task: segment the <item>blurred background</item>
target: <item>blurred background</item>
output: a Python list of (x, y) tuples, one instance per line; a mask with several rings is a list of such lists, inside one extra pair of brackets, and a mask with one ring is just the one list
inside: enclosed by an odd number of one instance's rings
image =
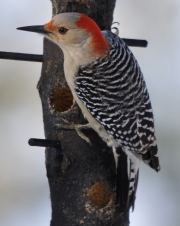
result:
[[(114, 21), (120, 22), (119, 28), (121, 37), (128, 38), (146, 39), (149, 43), (147, 48), (131, 48), (141, 66), (150, 94), (154, 111), (157, 137), (158, 140), (161, 170), (158, 174), (143, 164), (141, 166), (135, 211), (130, 215), (131, 226), (179, 226), (180, 218), (180, 149), (180, 61), (180, 0), (153, 0), (149, 1), (137, 0), (117, 0), (114, 16)], [(0, 184), (0, 225), (5, 226), (35, 225), (42, 226), (48, 226), (51, 218), (51, 206), (49, 196), (49, 192), (44, 161), (44, 148), (29, 147), (28, 139), (32, 137), (39, 138), (44, 138), (41, 104), (36, 86), (41, 72), (41, 63), (0, 60)], [(27, 53), (42, 54), (43, 46), (42, 36), (36, 34), (17, 31), (16, 27), (43, 24), (51, 20), (51, 5), (50, 0), (19, 0), (13, 1), (1, 0), (0, 5), (0, 51), (7, 51)]]

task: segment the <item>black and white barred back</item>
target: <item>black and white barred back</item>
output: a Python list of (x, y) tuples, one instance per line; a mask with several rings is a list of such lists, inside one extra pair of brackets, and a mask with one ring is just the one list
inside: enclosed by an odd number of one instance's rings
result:
[(131, 151), (135, 156), (146, 163), (151, 167), (157, 171), (160, 169), (157, 154), (157, 147), (154, 126), (154, 122), (152, 109), (150, 99), (142, 73), (137, 61), (125, 43), (117, 36), (113, 33), (108, 31), (104, 31), (103, 34), (110, 44), (110, 51), (106, 57), (98, 59), (94, 62), (86, 66), (80, 67), (76, 77), (76, 93), (91, 114), (121, 146), (123, 150)]
[[(120, 148), (128, 154), (132, 153), (139, 159), (143, 161), (156, 171), (160, 171), (159, 160), (157, 154), (158, 150), (155, 135), (153, 113), (149, 96), (143, 76), (139, 66), (134, 56), (125, 43), (116, 35), (108, 31), (104, 31), (103, 34), (110, 44), (110, 49), (108, 55), (104, 58), (100, 58), (88, 65), (80, 67), (76, 76), (75, 82), (76, 84), (76, 93), (78, 97), (84, 104), (93, 117), (98, 121), (113, 138), (118, 143)], [(134, 161), (133, 156), (125, 157), (121, 154), (118, 161), (117, 176), (117, 199), (124, 212), (131, 206), (134, 207), (137, 185), (138, 181), (139, 165), (136, 166), (136, 160)]]

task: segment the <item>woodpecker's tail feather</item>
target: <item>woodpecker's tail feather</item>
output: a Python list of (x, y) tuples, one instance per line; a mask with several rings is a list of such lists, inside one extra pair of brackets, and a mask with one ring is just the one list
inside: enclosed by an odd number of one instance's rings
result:
[(129, 197), (129, 206), (132, 207), (132, 211), (134, 211), (135, 204), (136, 194), (138, 182), (139, 176), (139, 170), (138, 170), (135, 176), (134, 181), (134, 190), (133, 190), (131, 195)]
[(139, 170), (136, 170), (137, 167), (135, 166), (133, 161), (132, 160), (125, 152), (121, 151), (121, 153), (118, 159), (117, 175), (116, 182), (116, 200), (117, 204), (119, 204), (121, 211), (125, 213), (129, 210), (129, 209), (131, 206), (133, 211), (134, 209), (135, 201), (136, 197), (136, 193), (138, 181), (138, 178)]
[(116, 177), (116, 201), (120, 206), (120, 208), (122, 212), (126, 212), (129, 208), (128, 198), (129, 190), (129, 182), (127, 168), (127, 156), (122, 150), (121, 153), (119, 157), (118, 158), (117, 172)]

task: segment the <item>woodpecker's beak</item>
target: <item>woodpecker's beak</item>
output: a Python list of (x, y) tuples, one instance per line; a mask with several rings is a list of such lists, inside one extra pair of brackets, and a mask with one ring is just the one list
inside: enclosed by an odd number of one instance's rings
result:
[(26, 31), (39, 33), (43, 34), (47, 34), (52, 32), (46, 30), (44, 24), (43, 26), (39, 25), (40, 26), (32, 26), (20, 27), (16, 29), (18, 30), (22, 30)]

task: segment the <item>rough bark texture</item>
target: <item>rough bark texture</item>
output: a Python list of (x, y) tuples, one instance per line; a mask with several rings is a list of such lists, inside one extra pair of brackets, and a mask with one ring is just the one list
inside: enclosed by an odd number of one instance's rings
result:
[[(46, 160), (47, 176), (49, 181), (52, 212), (51, 226), (76, 226), (80, 225), (91, 226), (93, 225), (100, 226), (125, 226), (129, 225), (128, 220), (128, 214), (125, 216), (121, 214), (118, 207), (115, 203), (115, 165), (112, 152), (93, 130), (87, 130), (83, 132), (90, 138), (92, 144), (91, 146), (77, 135), (76, 131), (58, 131), (53, 127), (59, 123), (64, 124), (69, 123), (82, 124), (87, 123), (76, 103), (71, 106), (71, 94), (69, 94), (63, 72), (63, 56), (61, 50), (56, 45), (45, 39), (44, 42), (44, 60), (42, 68), (42, 72), (38, 87), (42, 102), (45, 133), (47, 139), (61, 140), (62, 151), (55, 148), (46, 148)], [(51, 0), (53, 7), (53, 15), (63, 12), (79, 12), (88, 15), (97, 22), (101, 29), (110, 29), (113, 18), (113, 12), (116, 0)], [(58, 106), (60, 100), (62, 106)]]

